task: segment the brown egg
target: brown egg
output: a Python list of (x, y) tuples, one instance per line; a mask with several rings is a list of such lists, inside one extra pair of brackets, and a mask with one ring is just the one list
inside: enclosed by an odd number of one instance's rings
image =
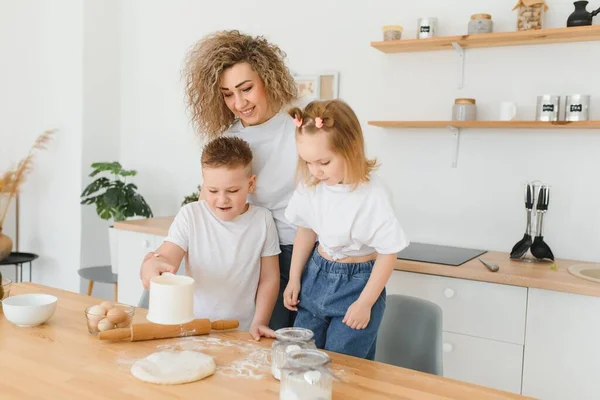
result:
[(115, 327), (114, 323), (110, 322), (106, 317), (98, 322), (98, 330), (100, 331), (104, 331), (112, 329)]
[(114, 324), (117, 324), (122, 322), (129, 318), (128, 317), (127, 313), (123, 310), (119, 308), (113, 308), (107, 312), (107, 319)]
[(123, 321), (119, 323), (116, 324), (117, 328), (127, 328), (129, 326), (131, 321), (130, 320), (129, 316), (127, 316), (127, 318)]
[(89, 321), (93, 321), (97, 323), (99, 321), (105, 317), (106, 313), (106, 309), (105, 309), (99, 305), (94, 305), (96, 306), (92, 306), (88, 311), (87, 314)]
[(108, 311), (114, 307), (113, 303), (112, 303), (109, 301), (105, 301), (100, 304), (100, 307), (104, 308), (107, 312)]

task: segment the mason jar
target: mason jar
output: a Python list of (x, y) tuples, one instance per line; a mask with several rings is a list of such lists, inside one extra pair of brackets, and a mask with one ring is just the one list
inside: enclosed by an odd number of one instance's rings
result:
[(459, 121), (465, 121), (476, 120), (477, 114), (476, 104), (476, 100), (471, 98), (459, 98), (455, 99), (455, 103), (452, 110), (452, 120)]
[(289, 353), (285, 364), (282, 368), (282, 372), (280, 390), (280, 400), (331, 400), (333, 391), (333, 376), (328, 365), (331, 360), (327, 353), (319, 350), (307, 349), (293, 351)]
[(276, 331), (276, 339), (273, 344), (271, 352), (271, 365), (272, 375), (279, 380), (281, 379), (281, 367), (285, 364), (287, 356), (290, 352), (305, 349), (317, 349), (313, 338), (314, 334), (311, 330), (302, 328), (289, 327), (291, 328), (283, 328)]

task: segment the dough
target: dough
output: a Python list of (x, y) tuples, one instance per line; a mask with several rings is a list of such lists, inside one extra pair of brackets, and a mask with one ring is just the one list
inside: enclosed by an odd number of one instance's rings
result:
[(164, 351), (154, 353), (143, 359), (138, 360), (131, 366), (131, 372), (133, 376), (143, 381), (156, 384), (173, 385), (197, 381), (213, 374), (216, 369), (216, 364), (211, 356), (195, 351)]

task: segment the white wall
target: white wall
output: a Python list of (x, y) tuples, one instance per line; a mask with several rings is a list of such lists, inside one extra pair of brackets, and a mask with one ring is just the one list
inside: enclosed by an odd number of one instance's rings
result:
[[(290, 69), (299, 74), (326, 69), (340, 70), (340, 96), (352, 105), (363, 122), (369, 153), (382, 161), (381, 173), (392, 186), (399, 215), (412, 240), (506, 251), (524, 234), (523, 184), (528, 180), (545, 180), (552, 186), (551, 201), (545, 223), (545, 235), (556, 256), (600, 261), (600, 211), (597, 205), (600, 138), (597, 131), (471, 130), (462, 133), (458, 169), (450, 168), (454, 144), (451, 133), (444, 130), (387, 130), (366, 125), (367, 120), (404, 119), (449, 119), (455, 97), (476, 97), (481, 119), (496, 119), (500, 100), (513, 100), (524, 106), (520, 115), (532, 120), (536, 96), (545, 93), (592, 93), (592, 117), (600, 120), (600, 83), (595, 77), (600, 60), (599, 42), (468, 50), (465, 89), (457, 90), (457, 55), (453, 52), (440, 52), (386, 55), (370, 47), (370, 42), (380, 40), (382, 24), (404, 24), (406, 37), (414, 37), (418, 16), (438, 16), (440, 35), (465, 34), (470, 14), (485, 12), (493, 15), (496, 31), (515, 31), (515, 13), (510, 2), (466, 0), (450, 5), (444, 1), (417, 2), (411, 1), (333, 2), (307, 0), (294, 12), (275, 1), (196, 2), (192, 1), (152, 2), (133, 0), (124, 4), (122, 92), (121, 158), (130, 167), (140, 169), (140, 188), (159, 215), (174, 215), (183, 196), (193, 190), (199, 175), (198, 141), (194, 141), (184, 110), (180, 69), (187, 48), (204, 35), (216, 29), (236, 28), (254, 34), (264, 34), (288, 53)], [(548, 1), (550, 9), (545, 22), (547, 27), (563, 27), (572, 8), (570, 2)]]
[[(80, 280), (76, 272), (80, 261), (80, 215), (79, 196), (81, 185), (82, 78), (82, 61), (83, 3), (76, 0), (49, 2), (29, 0), (0, 0), (0, 51), (2, 55), (0, 66), (0, 117), (2, 124), (0, 131), (0, 171), (21, 159), (39, 134), (50, 127), (60, 129), (48, 149), (37, 154), (32, 171), (23, 187), (21, 207), (20, 251), (39, 253), (40, 259), (35, 262), (33, 277), (35, 282), (77, 291)], [(8, 277), (12, 277), (12, 268), (2, 267)]]
[[(84, 2), (83, 91), (83, 118), (82, 169), (81, 184), (83, 189), (96, 178), (90, 178), (91, 164), (97, 162), (119, 161), (120, 109), (120, 55), (121, 17), (119, 0), (92, 0)], [(108, 228), (113, 221), (100, 220), (93, 205), (82, 206), (81, 225), (81, 268), (105, 265), (110, 265), (110, 257), (108, 237)], [(98, 283), (94, 285), (93, 295), (102, 298), (113, 299), (112, 285)], [(87, 291), (87, 280), (81, 280), (81, 292)]]

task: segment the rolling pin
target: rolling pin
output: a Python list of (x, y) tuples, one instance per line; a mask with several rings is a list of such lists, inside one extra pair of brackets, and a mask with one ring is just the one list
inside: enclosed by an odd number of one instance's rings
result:
[(196, 319), (185, 324), (179, 325), (164, 325), (152, 323), (147, 323), (133, 324), (128, 328), (120, 328), (99, 332), (98, 337), (101, 340), (108, 340), (115, 341), (127, 339), (131, 341), (138, 341), (160, 339), (200, 335), (209, 334), (211, 330), (224, 330), (237, 328), (240, 323), (236, 320), (221, 320), (212, 322), (207, 319)]

